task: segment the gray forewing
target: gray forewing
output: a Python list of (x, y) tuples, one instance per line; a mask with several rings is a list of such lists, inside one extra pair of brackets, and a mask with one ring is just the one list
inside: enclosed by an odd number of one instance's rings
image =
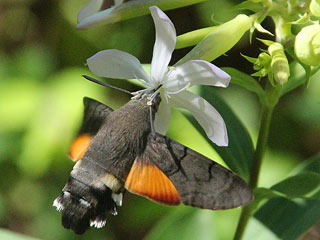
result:
[(98, 131), (107, 117), (113, 110), (113, 109), (93, 99), (86, 97), (83, 99), (84, 105), (84, 115), (82, 125), (79, 132), (79, 135), (85, 133), (90, 133), (91, 135), (95, 135)]
[(207, 209), (226, 209), (238, 207), (249, 203), (253, 198), (252, 192), (248, 186), (239, 176), (215, 162), (200, 154), (167, 137), (157, 134), (155, 137), (150, 135), (148, 145), (146, 151), (152, 161), (166, 174), (176, 187), (184, 204)]

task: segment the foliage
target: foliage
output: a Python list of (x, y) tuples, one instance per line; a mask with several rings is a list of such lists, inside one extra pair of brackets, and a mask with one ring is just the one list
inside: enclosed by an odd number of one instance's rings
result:
[[(206, 59), (221, 67), (232, 77), (231, 84), (227, 89), (216, 90), (206, 86), (192, 89), (215, 106), (226, 122), (230, 142), (229, 147), (218, 147), (208, 140), (198, 123), (187, 112), (173, 111), (168, 136), (227, 166), (249, 182), (255, 193), (255, 201), (243, 209), (235, 239), (297, 239), (320, 220), (320, 157), (319, 153), (320, 125), (319, 103), (320, 75), (314, 61), (317, 57), (317, 43), (309, 39), (307, 48), (301, 42), (294, 44), (295, 36), (304, 34), (306, 26), (318, 26), (317, 1), (279, 1), (249, 0), (237, 5), (236, 1), (161, 0), (152, 2), (163, 4), (164, 10), (195, 4), (167, 12), (175, 24), (179, 35), (177, 48), (197, 45), (188, 55), (185, 49), (175, 51), (172, 65), (180, 59)], [(87, 30), (75, 30), (76, 14), (88, 1), (74, 1), (13, 1), (5, 0), (0, 3), (1, 12), (0, 35), (0, 198), (0, 239), (74, 239), (74, 234), (61, 226), (61, 215), (51, 206), (54, 199), (59, 194), (74, 164), (67, 158), (68, 147), (80, 124), (82, 113), (82, 97), (87, 96), (103, 102), (113, 108), (117, 108), (129, 100), (128, 96), (85, 81), (80, 75), (90, 74), (84, 64), (88, 57), (103, 49), (114, 48), (129, 52), (146, 63), (150, 63), (154, 38), (153, 24), (144, 1), (140, 0), (117, 9), (123, 17), (110, 20), (113, 24), (103, 25)], [(155, 204), (142, 198), (126, 194), (118, 216), (108, 218), (107, 225), (104, 229), (90, 229), (81, 239), (153, 239), (232, 239), (238, 223), (239, 209), (220, 211), (201, 210), (183, 206), (174, 208)], [(107, 79), (108, 83), (133, 91), (141, 88), (135, 82)], [(277, 46), (277, 52), (261, 44), (257, 37), (270, 45)], [(318, 27), (308, 28), (317, 30), (311, 34), (318, 36)], [(272, 20), (277, 31), (272, 31), (272, 24), (267, 19)], [(242, 24), (242, 28), (236, 28), (237, 23)], [(224, 27), (231, 23), (234, 28)], [(276, 76), (284, 77), (278, 82)], [(228, 37), (231, 32), (235, 38)]]

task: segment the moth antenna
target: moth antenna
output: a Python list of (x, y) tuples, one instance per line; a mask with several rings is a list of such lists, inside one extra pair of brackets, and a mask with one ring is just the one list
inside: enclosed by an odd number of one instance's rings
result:
[(103, 86), (111, 88), (119, 91), (124, 92), (128, 94), (132, 95), (134, 94), (129, 91), (115, 86), (111, 85), (108, 84), (100, 81), (92, 77), (85, 75), (81, 75), (88, 80)]

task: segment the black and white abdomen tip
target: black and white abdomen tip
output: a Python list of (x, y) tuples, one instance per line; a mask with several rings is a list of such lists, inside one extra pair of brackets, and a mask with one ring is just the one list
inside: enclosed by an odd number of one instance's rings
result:
[(53, 203), (57, 210), (58, 211), (62, 211), (62, 224), (65, 228), (73, 230), (77, 234), (82, 234), (91, 226), (100, 228), (106, 225), (106, 215), (108, 211), (115, 216), (117, 213), (117, 205), (120, 205), (122, 201), (122, 193), (118, 194), (113, 193), (109, 188), (105, 186), (102, 188), (96, 188), (85, 184), (72, 177), (70, 177), (60, 196), (55, 199)]

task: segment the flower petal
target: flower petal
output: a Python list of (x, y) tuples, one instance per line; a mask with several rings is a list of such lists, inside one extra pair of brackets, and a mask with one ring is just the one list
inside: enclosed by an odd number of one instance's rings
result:
[(157, 7), (153, 6), (154, 7), (150, 7), (151, 14), (155, 25), (156, 31), (156, 39), (153, 51), (153, 56), (151, 66), (151, 75), (152, 81), (159, 83), (162, 81), (168, 65), (170, 61), (172, 53), (175, 47), (176, 41), (176, 31), (173, 24), (166, 14)]
[(113, 10), (115, 10), (117, 6), (121, 5), (124, 1), (125, 0), (114, 0), (114, 2), (109, 0), (93, 0), (81, 10), (78, 15), (78, 25), (75, 27), (78, 29), (86, 29), (93, 26), (100, 24), (104, 22), (106, 23), (107, 22), (111, 23), (116, 21), (119, 20), (119, 16), (115, 14), (113, 14)]
[(137, 78), (145, 80), (147, 84), (150, 78), (145, 71), (144, 71), (140, 62), (136, 57), (120, 50), (113, 49), (111, 50), (104, 50), (97, 53), (93, 56), (87, 59), (87, 63), (89, 68), (91, 72), (98, 76), (103, 77), (121, 79), (133, 79)]
[(220, 114), (216, 111), (214, 107), (201, 97), (188, 91), (183, 91), (179, 93), (174, 95), (169, 98), (169, 104), (173, 106), (186, 109), (190, 111), (205, 131), (208, 137), (211, 141), (215, 143), (219, 146), (228, 146), (228, 139), (226, 127), (223, 119)]
[(78, 15), (78, 23), (83, 20), (83, 19), (96, 13), (100, 11), (101, 8), (104, 1), (105, 0), (92, 0), (82, 9), (81, 10)]
[(166, 79), (164, 83), (164, 88), (171, 92), (176, 91), (183, 88), (188, 84), (193, 85), (208, 85), (220, 87), (227, 87), (230, 81), (230, 76), (222, 70), (214, 65), (206, 61), (200, 60), (192, 60), (176, 67), (172, 67), (168, 73)]
[(155, 131), (161, 134), (165, 135), (169, 127), (169, 125), (171, 117), (171, 109), (167, 102), (164, 100), (162, 100), (160, 104), (159, 108), (155, 116), (155, 122), (154, 120), (155, 127)]

